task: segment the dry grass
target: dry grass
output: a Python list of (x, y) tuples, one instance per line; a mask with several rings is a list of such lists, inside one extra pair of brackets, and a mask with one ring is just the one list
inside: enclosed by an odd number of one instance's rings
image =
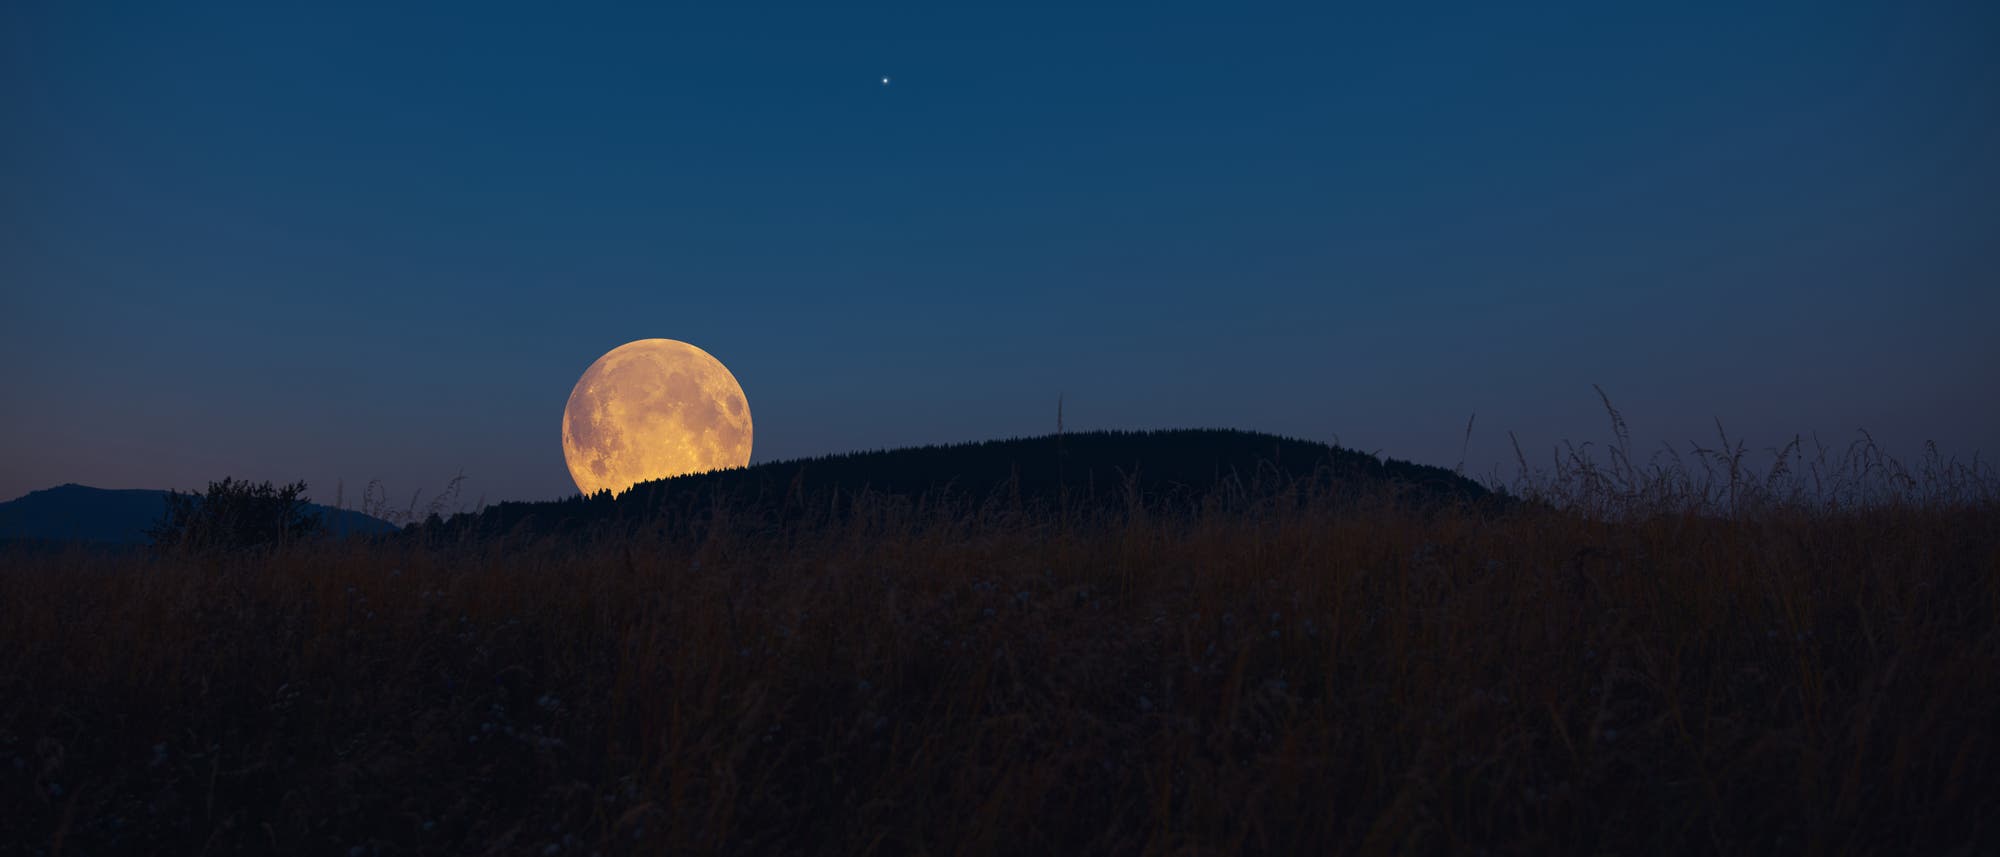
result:
[(1620, 445), (1602, 466), (1585, 451), (1517, 481), (1517, 492), (1566, 505), (1485, 518), (1469, 511), (1414, 515), (1389, 502), (1334, 507), (1225, 498), (1189, 515), (1144, 510), (1109, 529), (1038, 512), (850, 497), (848, 515), (767, 517), (725, 508), (699, 539), (678, 528), (563, 549), (551, 544), (343, 545), (199, 561), (75, 555), (0, 560), (0, 850), (9, 853), (1302, 853), (1995, 853), (2000, 838), (2000, 501), (1978, 465), (1892, 468), (1870, 446), (1753, 476), (1739, 448), (1700, 453), (1701, 466), (1635, 465)]

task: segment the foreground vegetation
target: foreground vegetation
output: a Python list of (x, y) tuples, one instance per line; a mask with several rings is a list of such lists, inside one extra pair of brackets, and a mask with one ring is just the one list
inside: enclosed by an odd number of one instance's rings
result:
[(1865, 447), (1809, 462), (1795, 446), (1755, 478), (1724, 447), (1640, 466), (1618, 445), (1601, 465), (1578, 453), (1516, 484), (1534, 503), (1413, 508), (1395, 491), (1337, 501), (1223, 487), (1193, 508), (1078, 512), (1054, 503), (821, 494), (766, 508), (715, 504), (697, 516), (560, 543), (542, 536), (317, 544), (211, 555), (34, 556), (0, 564), (0, 850), (22, 853), (616, 854), (621, 853), (1994, 853), (2000, 834), (2000, 506), (1987, 473), (1934, 460), (1906, 471)]

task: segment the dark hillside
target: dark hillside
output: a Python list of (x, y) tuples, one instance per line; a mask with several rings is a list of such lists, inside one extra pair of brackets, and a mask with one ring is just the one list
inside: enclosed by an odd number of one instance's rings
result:
[(1298, 495), (1380, 497), (1388, 487), (1418, 505), (1502, 501), (1480, 484), (1442, 468), (1389, 459), (1325, 444), (1245, 431), (1199, 430), (1105, 431), (851, 453), (771, 463), (644, 483), (614, 498), (606, 494), (550, 502), (498, 504), (477, 517), (455, 519), (452, 530), (471, 526), (484, 533), (565, 529), (611, 521), (647, 521), (666, 511), (698, 509), (723, 499), (733, 508), (837, 507), (839, 497), (866, 493), (926, 502), (1001, 503), (1026, 509), (1063, 507), (1073, 512), (1119, 512), (1136, 503), (1150, 510), (1171, 510), (1220, 495), (1263, 499), (1296, 489)]
[[(160, 520), (166, 508), (167, 491), (146, 489), (101, 489), (72, 483), (29, 493), (12, 501), (0, 502), (0, 540), (16, 546), (82, 543), (113, 545), (139, 545), (148, 542), (147, 530)], [(356, 511), (309, 504), (310, 510), (323, 516), (332, 535), (378, 535), (396, 531), (395, 525)]]

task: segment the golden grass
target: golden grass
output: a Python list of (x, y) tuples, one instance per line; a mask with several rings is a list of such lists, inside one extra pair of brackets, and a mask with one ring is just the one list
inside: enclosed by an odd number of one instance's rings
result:
[(839, 518), (716, 508), (717, 525), (603, 538), (592, 543), (338, 544), (207, 560), (71, 555), (0, 559), (0, 839), (9, 853), (1255, 853), (1994, 853), (2000, 840), (2000, 505), (1978, 465), (1855, 475), (1837, 456), (1814, 490), (1810, 463), (1776, 479), (1726, 469), (1591, 463), (1586, 450), (1551, 473), (1523, 474), (1516, 491), (1567, 506), (1416, 514), (1384, 501), (1340, 506), (1225, 497), (1184, 515), (1141, 509), (1113, 527), (1012, 509), (849, 497)]

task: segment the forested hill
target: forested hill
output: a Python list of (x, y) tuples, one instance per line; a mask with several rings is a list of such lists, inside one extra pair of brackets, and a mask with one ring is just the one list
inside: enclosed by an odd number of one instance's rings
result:
[(557, 501), (500, 503), (477, 515), (454, 518), (449, 530), (473, 527), (481, 533), (562, 529), (604, 521), (635, 521), (712, 504), (716, 499), (771, 508), (829, 496), (879, 495), (1047, 506), (1063, 503), (1072, 508), (1122, 508), (1135, 499), (1152, 507), (1189, 502), (1222, 489), (1253, 497), (1299, 487), (1322, 497), (1378, 495), (1391, 489), (1418, 503), (1501, 500), (1480, 484), (1442, 468), (1389, 459), (1325, 444), (1237, 430), (1167, 430), (1159, 431), (1104, 431), (850, 453), (783, 461), (643, 483), (613, 498), (606, 493)]

